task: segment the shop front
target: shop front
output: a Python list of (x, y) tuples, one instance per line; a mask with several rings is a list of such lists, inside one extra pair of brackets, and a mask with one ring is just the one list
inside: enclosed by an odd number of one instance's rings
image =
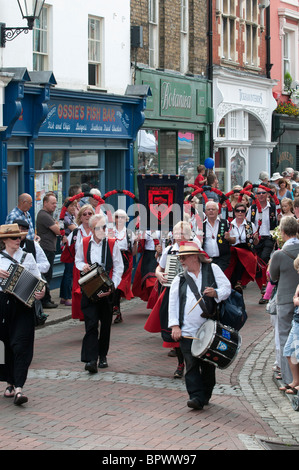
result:
[[(8, 127), (1, 135), (1, 193), (2, 197), (1, 218), (3, 224), (8, 212), (16, 205), (18, 195), (23, 192), (28, 192), (33, 196), (34, 204), (31, 212), (34, 219), (41, 207), (44, 194), (49, 191), (54, 191), (57, 196), (58, 203), (57, 212), (59, 212), (68, 193), (70, 185), (85, 185), (84, 189), (99, 188), (102, 194), (113, 189), (126, 189), (134, 192), (134, 171), (133, 144), (138, 131), (144, 120), (145, 97), (126, 95), (122, 96), (94, 93), (63, 90), (53, 88), (51, 82), (41, 85), (34, 83), (28, 73), (24, 73), (22, 79), (18, 75), (6, 88), (6, 98), (4, 108), (4, 124)], [(116, 204), (117, 200), (109, 200), (109, 204)]]
[(272, 173), (277, 172), (281, 174), (286, 168), (290, 167), (298, 171), (299, 169), (299, 118), (281, 114), (274, 113), (273, 118), (273, 140), (278, 143), (273, 152), (272, 159)]
[(160, 72), (147, 69), (136, 69), (136, 83), (149, 85), (153, 95), (148, 98), (145, 113), (145, 121), (141, 129), (138, 133), (135, 149), (135, 164), (138, 174), (160, 173), (185, 175), (185, 184), (193, 184), (197, 174), (197, 165), (204, 162), (205, 158), (209, 157), (210, 141), (210, 133), (213, 120), (213, 111), (211, 107), (211, 83), (204, 79), (182, 76), (170, 73)]
[(271, 130), (272, 114), (277, 105), (272, 94), (272, 89), (275, 83), (274, 81), (263, 77), (240, 73), (215, 67), (213, 74), (213, 92), (215, 116), (214, 129), (215, 172), (218, 174), (219, 188), (227, 193), (235, 185), (242, 185), (248, 180), (253, 183), (257, 182), (260, 171), (266, 171), (270, 174), (271, 154), (276, 143), (271, 141)]

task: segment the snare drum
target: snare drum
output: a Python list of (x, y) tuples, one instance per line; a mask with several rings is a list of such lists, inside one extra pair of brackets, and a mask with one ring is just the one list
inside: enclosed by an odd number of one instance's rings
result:
[(237, 331), (227, 326), (225, 326), (218, 322), (212, 320), (208, 320), (198, 329), (196, 336), (193, 340), (191, 348), (191, 352), (193, 356), (200, 358), (213, 364), (220, 369), (225, 369), (231, 364), (237, 355), (241, 346), (241, 337)]

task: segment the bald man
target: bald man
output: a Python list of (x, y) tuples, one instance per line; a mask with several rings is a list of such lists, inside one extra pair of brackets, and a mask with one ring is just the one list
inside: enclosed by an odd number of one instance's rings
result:
[(12, 224), (15, 219), (21, 219), (25, 221), (29, 224), (29, 229), (27, 237), (29, 239), (34, 240), (35, 236), (35, 233), (31, 216), (29, 212), (32, 205), (32, 198), (30, 194), (24, 193), (18, 197), (18, 205), (7, 215), (6, 219), (5, 224)]

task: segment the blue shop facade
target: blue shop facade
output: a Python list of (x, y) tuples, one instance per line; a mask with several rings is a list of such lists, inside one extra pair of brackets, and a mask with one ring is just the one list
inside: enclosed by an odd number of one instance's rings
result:
[[(68, 194), (69, 186), (77, 184), (85, 184), (84, 188), (99, 188), (102, 194), (114, 189), (125, 189), (134, 193), (134, 161), (133, 148), (137, 133), (144, 121), (144, 111), (146, 104), (146, 96), (135, 93), (133, 86), (127, 86), (130, 94), (120, 95), (80, 91), (73, 91), (55, 88), (55, 78), (52, 72), (29, 72), (25, 69), (1, 69), (0, 72), (11, 73), (12, 78), (5, 88), (5, 98), (3, 108), (3, 122), (4, 130), (0, 132), (1, 148), (0, 152), (1, 170), (0, 186), (1, 202), (1, 224), (5, 223), (7, 213), (17, 205), (18, 195), (24, 192), (31, 194), (33, 201), (31, 212), (34, 221), (42, 205), (43, 196), (49, 191), (54, 191), (57, 197), (57, 217)], [(118, 200), (111, 197), (109, 204), (116, 205)]]
[[(48, 191), (54, 191), (57, 196), (59, 211), (68, 193), (68, 188), (72, 185), (85, 183), (89, 188), (96, 187), (104, 194), (113, 189), (126, 189), (134, 193), (134, 170), (133, 147), (137, 133), (144, 121), (145, 97), (129, 95), (111, 95), (103, 93), (72, 91), (54, 88), (55, 79), (52, 73), (47, 74), (47, 81), (41, 83), (41, 76), (46, 73), (33, 72), (29, 73), (26, 69), (18, 69), (10, 83), (5, 87), (5, 102), (3, 112), (3, 125), (7, 128), (0, 133), (1, 145), (1, 188), (1, 223), (4, 223), (7, 213), (16, 205), (18, 195), (24, 192), (31, 193), (34, 202), (31, 214), (34, 220), (41, 206), (43, 195)], [(14, 69), (5, 69), (13, 73)]]

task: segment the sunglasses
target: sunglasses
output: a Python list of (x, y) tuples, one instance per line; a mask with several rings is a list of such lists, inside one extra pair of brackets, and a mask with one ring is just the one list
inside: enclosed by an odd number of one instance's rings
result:
[(81, 215), (86, 216), (90, 215), (90, 216), (94, 214), (91, 212), (85, 212)]
[(258, 192), (257, 195), (260, 195), (265, 194), (268, 192), (264, 191), (262, 192)]
[(94, 227), (94, 229), (95, 231), (100, 230), (106, 230), (107, 225), (106, 227), (106, 225), (101, 225), (103, 226), (98, 226)]
[(245, 213), (247, 211), (244, 209), (235, 209), (235, 212), (241, 213)]
[(21, 236), (14, 236), (10, 237), (7, 238), (10, 238), (12, 240), (19, 240), (17, 239), (21, 240)]

